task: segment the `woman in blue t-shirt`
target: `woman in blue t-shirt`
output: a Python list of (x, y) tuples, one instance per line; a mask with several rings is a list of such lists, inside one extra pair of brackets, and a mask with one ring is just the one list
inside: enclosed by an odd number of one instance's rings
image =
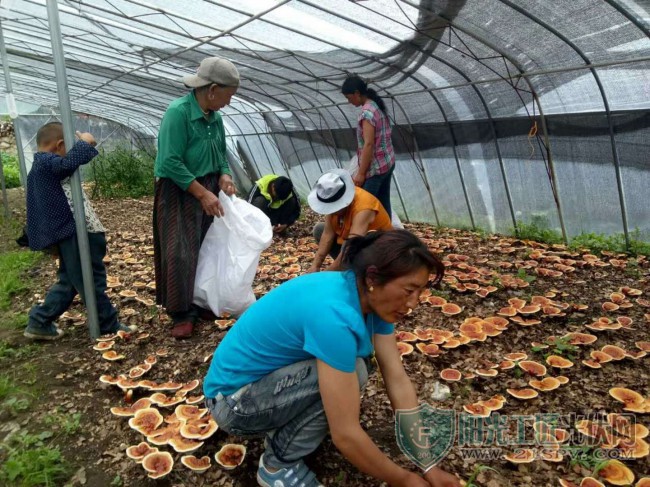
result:
[(394, 230), (349, 239), (343, 254), (344, 272), (322, 272), (300, 276), (277, 287), (254, 304), (242, 315), (217, 348), (204, 383), (204, 391), (210, 409), (220, 428), (236, 436), (266, 436), (265, 451), (260, 459), (257, 477), (261, 486), (319, 486), (319, 482), (303, 461), (304, 457), (314, 451), (329, 432), (335, 445), (350, 462), (366, 473), (393, 486), (438, 487), (455, 487), (460, 485), (455, 477), (437, 468), (426, 469), (423, 477), (396, 465), (373, 442), (360, 426), (360, 396), (368, 378), (367, 362), (375, 354), (393, 409), (406, 410), (419, 407), (415, 389), (405, 371), (398, 352), (392, 324), (412, 311), (431, 274), (435, 273), (434, 285), (441, 281), (445, 267), (416, 236), (405, 230)]

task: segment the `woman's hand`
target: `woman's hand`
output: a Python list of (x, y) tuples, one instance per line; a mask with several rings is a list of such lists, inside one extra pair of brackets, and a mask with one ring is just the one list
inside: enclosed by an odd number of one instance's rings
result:
[(304, 273), (308, 274), (318, 272), (320, 271), (320, 266), (316, 266), (315, 264), (312, 264), (309, 269)]
[(230, 196), (236, 193), (236, 187), (230, 175), (225, 174), (219, 177), (219, 187), (226, 195)]
[(461, 484), (458, 478), (451, 474), (446, 472), (439, 468), (435, 467), (428, 471), (424, 476), (428, 483), (430, 487), (460, 487)]
[(361, 171), (357, 171), (357, 174), (353, 177), (353, 181), (356, 187), (362, 187), (365, 182), (366, 178), (365, 179), (365, 174), (362, 174)]
[(207, 215), (213, 216), (220, 217), (224, 215), (224, 210), (222, 205), (218, 198), (211, 192), (206, 190), (199, 199), (203, 210)]

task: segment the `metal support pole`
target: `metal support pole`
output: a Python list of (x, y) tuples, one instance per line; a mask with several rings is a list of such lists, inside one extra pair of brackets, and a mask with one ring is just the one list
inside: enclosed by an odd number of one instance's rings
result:
[[(86, 307), (90, 334), (93, 339), (99, 338), (100, 333), (89, 244), (86, 226), (80, 173), (78, 169), (71, 177), (71, 186), (78, 244), (79, 248), (85, 295), (84, 303)], [(61, 117), (64, 129), (64, 137), (66, 149), (70, 150), (74, 145), (75, 141), (73, 116), (70, 104), (67, 82), (65, 62), (60, 25), (57, 0), (47, 0), (47, 8), (52, 47), (52, 51)]]
[(0, 152), (0, 184), (2, 192), (4, 211), (5, 223), (9, 220), (10, 214), (8, 204), (4, 172), (4, 168), (2, 160), (2, 156)]
[[(3, 67), (7, 94), (13, 96), (11, 76), (9, 66), (8, 56), (5, 45), (2, 25), (0, 19), (0, 57)], [(22, 185), (26, 187), (27, 174), (23, 148), (19, 127), (15, 120), (13, 121), (15, 140), (16, 138), (16, 144), (18, 156), (21, 181)]]

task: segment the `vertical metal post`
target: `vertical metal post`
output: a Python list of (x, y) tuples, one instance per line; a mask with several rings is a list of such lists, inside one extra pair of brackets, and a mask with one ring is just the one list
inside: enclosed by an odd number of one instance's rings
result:
[(4, 168), (2, 160), (2, 156), (0, 152), (0, 184), (2, 192), (4, 211), (5, 223), (9, 220), (10, 214), (8, 204), (4, 172)]
[[(2, 25), (0, 19), (0, 57), (3, 67), (7, 94), (13, 96), (12, 84), (7, 53), (4, 40)], [(27, 174), (23, 148), (19, 127), (15, 119), (13, 122), (17, 150), (19, 162), (20, 175), (23, 186), (26, 186)]]
[[(74, 213), (83, 279), (85, 299), (84, 303), (86, 307), (90, 334), (93, 339), (98, 338), (100, 333), (98, 318), (88, 237), (86, 227), (80, 173), (78, 169), (71, 177), (71, 186), (74, 208)], [(57, 89), (62, 122), (64, 129), (64, 137), (66, 149), (70, 150), (75, 142), (73, 115), (71, 109), (67, 81), (64, 55), (57, 0), (47, 0), (47, 8)]]

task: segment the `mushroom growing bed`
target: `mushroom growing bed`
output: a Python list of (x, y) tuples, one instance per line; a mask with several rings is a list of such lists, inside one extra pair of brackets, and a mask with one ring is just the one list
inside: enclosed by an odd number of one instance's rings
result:
[[(626, 449), (642, 456), (621, 462), (634, 475), (635, 483), (650, 471), (646, 437), (631, 441), (607, 423), (608, 415), (634, 412), (637, 424), (647, 427), (650, 422), (650, 264), (646, 259), (606, 253), (599, 255), (510, 238), (414, 224), (406, 227), (422, 238), (445, 263), (447, 273), (440, 289), (426, 289), (416, 310), (395, 326), (400, 335), (402, 361), (422, 400), (438, 408), (482, 417), (496, 415), (573, 414), (573, 423), (561, 426), (571, 435), (577, 435), (576, 424), (583, 416), (605, 430), (595, 438), (603, 445), (619, 439)], [(112, 346), (89, 343), (81, 304), (76, 304), (61, 322), (68, 336), (47, 348), (34, 362), (43, 372), (46, 400), (56, 405), (74, 398), (74, 408), (82, 413), (83, 452), (74, 437), (58, 439), (66, 456), (85, 468), (89, 485), (107, 485), (118, 473), (126, 486), (152, 486), (148, 476), (161, 477), (155, 485), (256, 485), (255, 474), (263, 440), (236, 438), (202, 421), (209, 420), (203, 401), (187, 404), (202, 394), (202, 381), (214, 349), (236, 321), (230, 316), (200, 323), (192, 340), (177, 342), (169, 336), (170, 320), (153, 302), (155, 298), (151, 228), (152, 199), (99, 201), (95, 203), (109, 240), (109, 294), (120, 310), (122, 322), (140, 326), (137, 334), (111, 338)], [(544, 456), (507, 447), (489, 459), (467, 458), (456, 445), (439, 465), (467, 480), (479, 464), (496, 470), (480, 472), (476, 485), (530, 487), (565, 484), (576, 485), (590, 476), (607, 486), (609, 482), (585, 462), (572, 464), (569, 458), (549, 451)], [(253, 288), (258, 297), (309, 266), (316, 247), (310, 234), (315, 216), (307, 210), (301, 221), (263, 253)], [(381, 379), (373, 373), (362, 400), (362, 426), (385, 452), (404, 467), (410, 466), (395, 444), (393, 415)], [(350, 466), (328, 439), (307, 461), (325, 485), (364, 486), (380, 485)], [(214, 457), (225, 444), (242, 444), (242, 464), (231, 469), (223, 468)], [(166, 444), (156, 445), (145, 468), (139, 455), (150, 450), (140, 443), (157, 430)], [(40, 293), (53, 282), (55, 269), (53, 261), (44, 263)], [(431, 398), (437, 381), (445, 383), (452, 390), (449, 398), (437, 402)], [(616, 464), (610, 464), (603, 474), (630, 477)], [(140, 432), (127, 426), (138, 411), (154, 408), (162, 415), (140, 413), (133, 423)], [(194, 427), (181, 429), (189, 421), (197, 422)], [(183, 438), (181, 430), (198, 439)]]

